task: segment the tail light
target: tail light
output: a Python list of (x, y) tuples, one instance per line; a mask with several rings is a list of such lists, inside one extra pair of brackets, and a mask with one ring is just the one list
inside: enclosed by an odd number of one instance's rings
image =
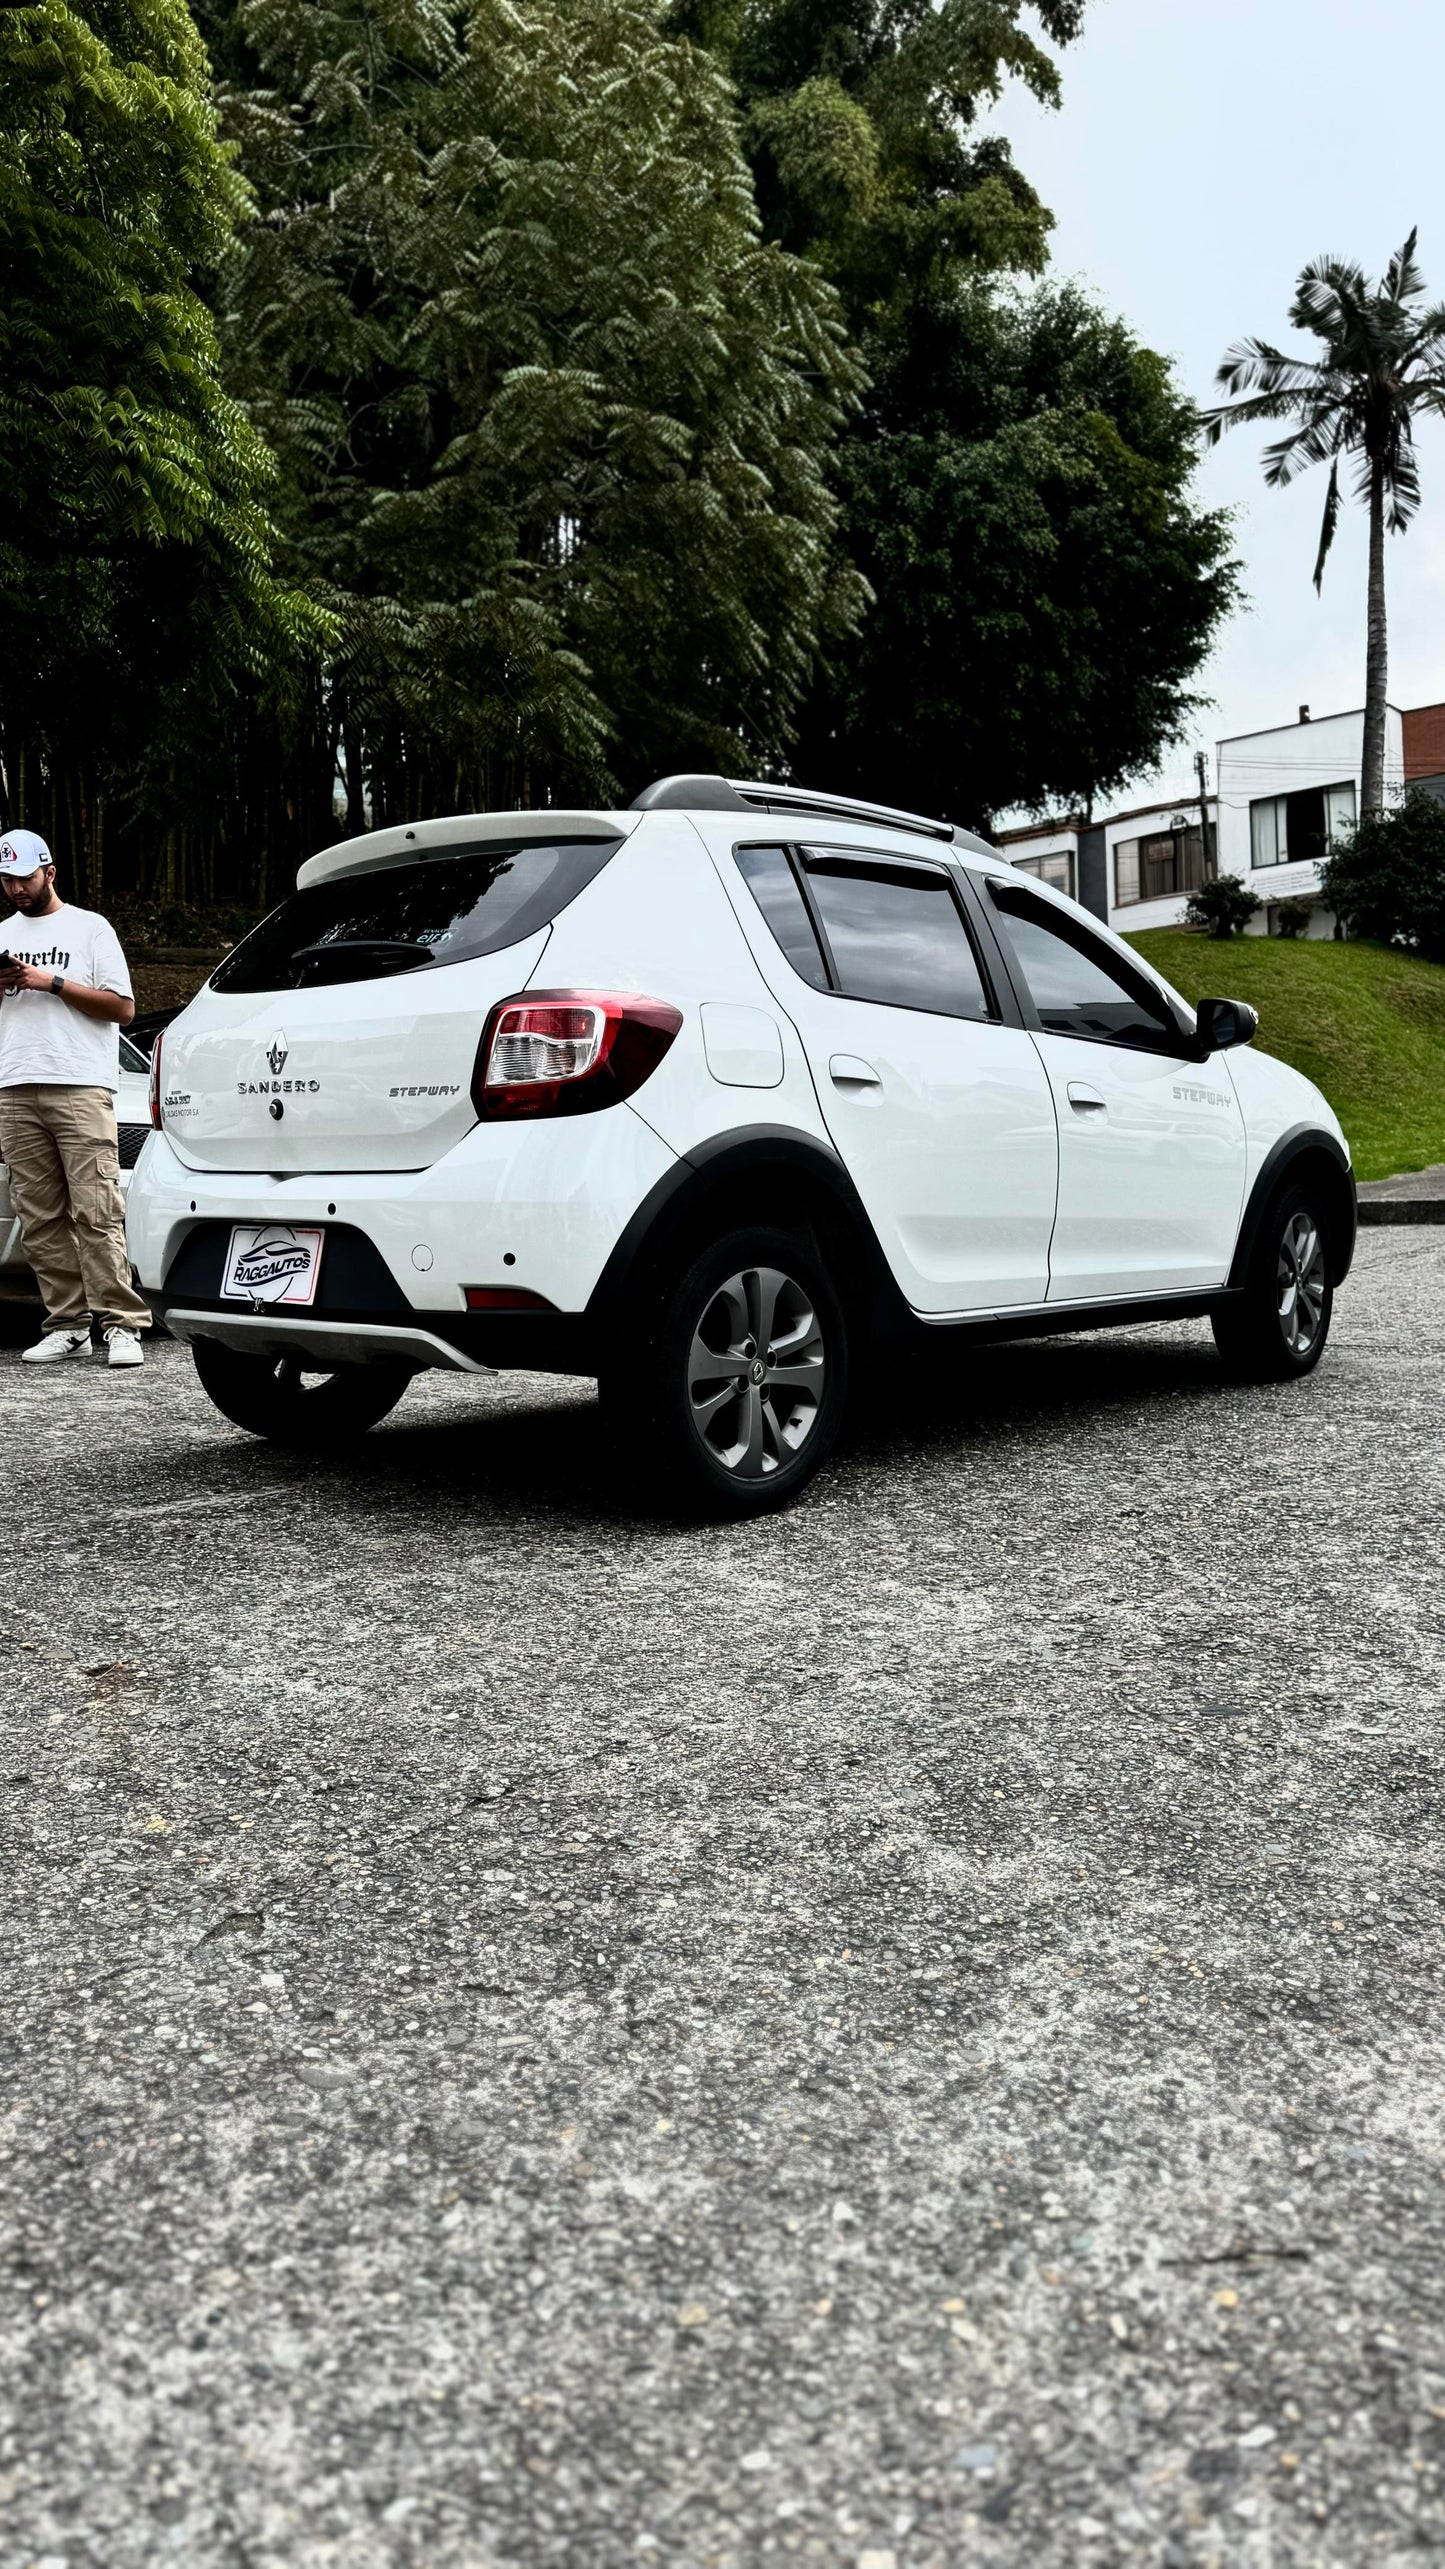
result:
[(149, 1087), (149, 1107), (151, 1124), (157, 1130), (161, 1129), (162, 1122), (161, 1103), (161, 1064), (163, 1033), (157, 1031), (150, 1058)]
[(484, 1121), (583, 1113), (605, 1108), (635, 1093), (657, 1067), (683, 1024), (681, 1012), (666, 1003), (634, 995), (546, 989), (509, 998), (491, 1010), (479, 1049), (472, 1087), (473, 1106)]

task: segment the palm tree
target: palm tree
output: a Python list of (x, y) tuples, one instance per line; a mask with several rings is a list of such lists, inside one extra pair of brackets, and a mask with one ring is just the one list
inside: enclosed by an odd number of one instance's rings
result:
[(1419, 311), (1425, 281), (1415, 263), (1415, 230), (1372, 289), (1357, 265), (1322, 257), (1300, 273), (1289, 322), (1323, 340), (1326, 353), (1319, 361), (1293, 359), (1260, 339), (1243, 340), (1228, 352), (1216, 379), (1230, 394), (1246, 396), (1204, 414), (1208, 440), (1215, 444), (1225, 429), (1284, 418), (1298, 422), (1290, 433), (1264, 450), (1266, 483), (1283, 488), (1306, 466), (1329, 459), (1331, 466), (1314, 577), (1318, 590), (1340, 513), (1340, 457), (1359, 456), (1356, 492), (1369, 511), (1365, 733), (1361, 801), (1365, 813), (1383, 808), (1387, 672), (1384, 534), (1404, 531), (1420, 504), (1420, 484), (1414, 446), (1415, 417), (1433, 411), (1445, 417), (1445, 305)]

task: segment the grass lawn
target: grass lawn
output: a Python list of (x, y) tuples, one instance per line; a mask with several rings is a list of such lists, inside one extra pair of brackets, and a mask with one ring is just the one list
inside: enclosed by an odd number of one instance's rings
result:
[(1376, 944), (1252, 937), (1221, 941), (1178, 929), (1141, 932), (1130, 941), (1192, 1004), (1205, 995), (1236, 997), (1259, 1009), (1258, 1045), (1309, 1076), (1329, 1099), (1350, 1141), (1357, 1177), (1368, 1180), (1445, 1161), (1445, 969)]

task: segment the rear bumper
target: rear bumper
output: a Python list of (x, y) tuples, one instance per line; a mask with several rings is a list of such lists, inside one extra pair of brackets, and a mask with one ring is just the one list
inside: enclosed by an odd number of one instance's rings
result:
[(586, 1318), (563, 1313), (379, 1315), (375, 1310), (325, 1312), (316, 1316), (246, 1312), (231, 1302), (151, 1292), (146, 1296), (157, 1323), (182, 1342), (211, 1338), (242, 1353), (292, 1354), (321, 1368), (330, 1365), (406, 1362), (418, 1370), (431, 1368), (477, 1374), (513, 1370), (593, 1374), (597, 1363)]
[(170, 1334), (188, 1344), (198, 1338), (211, 1339), (242, 1353), (285, 1353), (314, 1356), (318, 1365), (407, 1361), (419, 1366), (436, 1366), (471, 1372), (494, 1371), (430, 1331), (419, 1327), (364, 1319), (275, 1319), (211, 1305), (192, 1306), (150, 1296), (156, 1319), (163, 1319)]
[[(637, 1210), (676, 1163), (676, 1156), (626, 1104), (603, 1113), (544, 1125), (480, 1128), (434, 1169), (419, 1172), (316, 1175), (282, 1181), (262, 1173), (201, 1172), (182, 1166), (163, 1135), (155, 1135), (133, 1179), (128, 1204), (129, 1250), (154, 1313), (178, 1338), (212, 1337), (238, 1347), (315, 1350), (327, 1362), (404, 1361), (465, 1371), (519, 1368), (592, 1372), (585, 1313), (607, 1262)], [(316, 1304), (304, 1312), (249, 1308), (221, 1295), (224, 1253), (232, 1225), (260, 1221), (317, 1225), (327, 1233)], [(550, 1307), (516, 1313), (467, 1311), (466, 1287), (517, 1288)]]

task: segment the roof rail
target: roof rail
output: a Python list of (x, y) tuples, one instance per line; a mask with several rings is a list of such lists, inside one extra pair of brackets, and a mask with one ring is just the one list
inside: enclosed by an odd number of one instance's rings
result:
[(836, 819), (878, 823), (949, 842), (954, 838), (953, 825), (947, 821), (876, 803), (765, 782), (729, 779), (729, 783), (749, 807), (784, 813), (795, 812)]
[(654, 809), (710, 810), (748, 809), (740, 794), (720, 776), (676, 774), (655, 781), (636, 796), (628, 808), (639, 811)]
[(970, 845), (982, 845), (968, 833), (957, 833), (949, 822), (892, 807), (764, 781), (681, 775), (657, 780), (634, 799), (633, 809), (751, 810), (884, 825), (950, 843), (959, 835)]

